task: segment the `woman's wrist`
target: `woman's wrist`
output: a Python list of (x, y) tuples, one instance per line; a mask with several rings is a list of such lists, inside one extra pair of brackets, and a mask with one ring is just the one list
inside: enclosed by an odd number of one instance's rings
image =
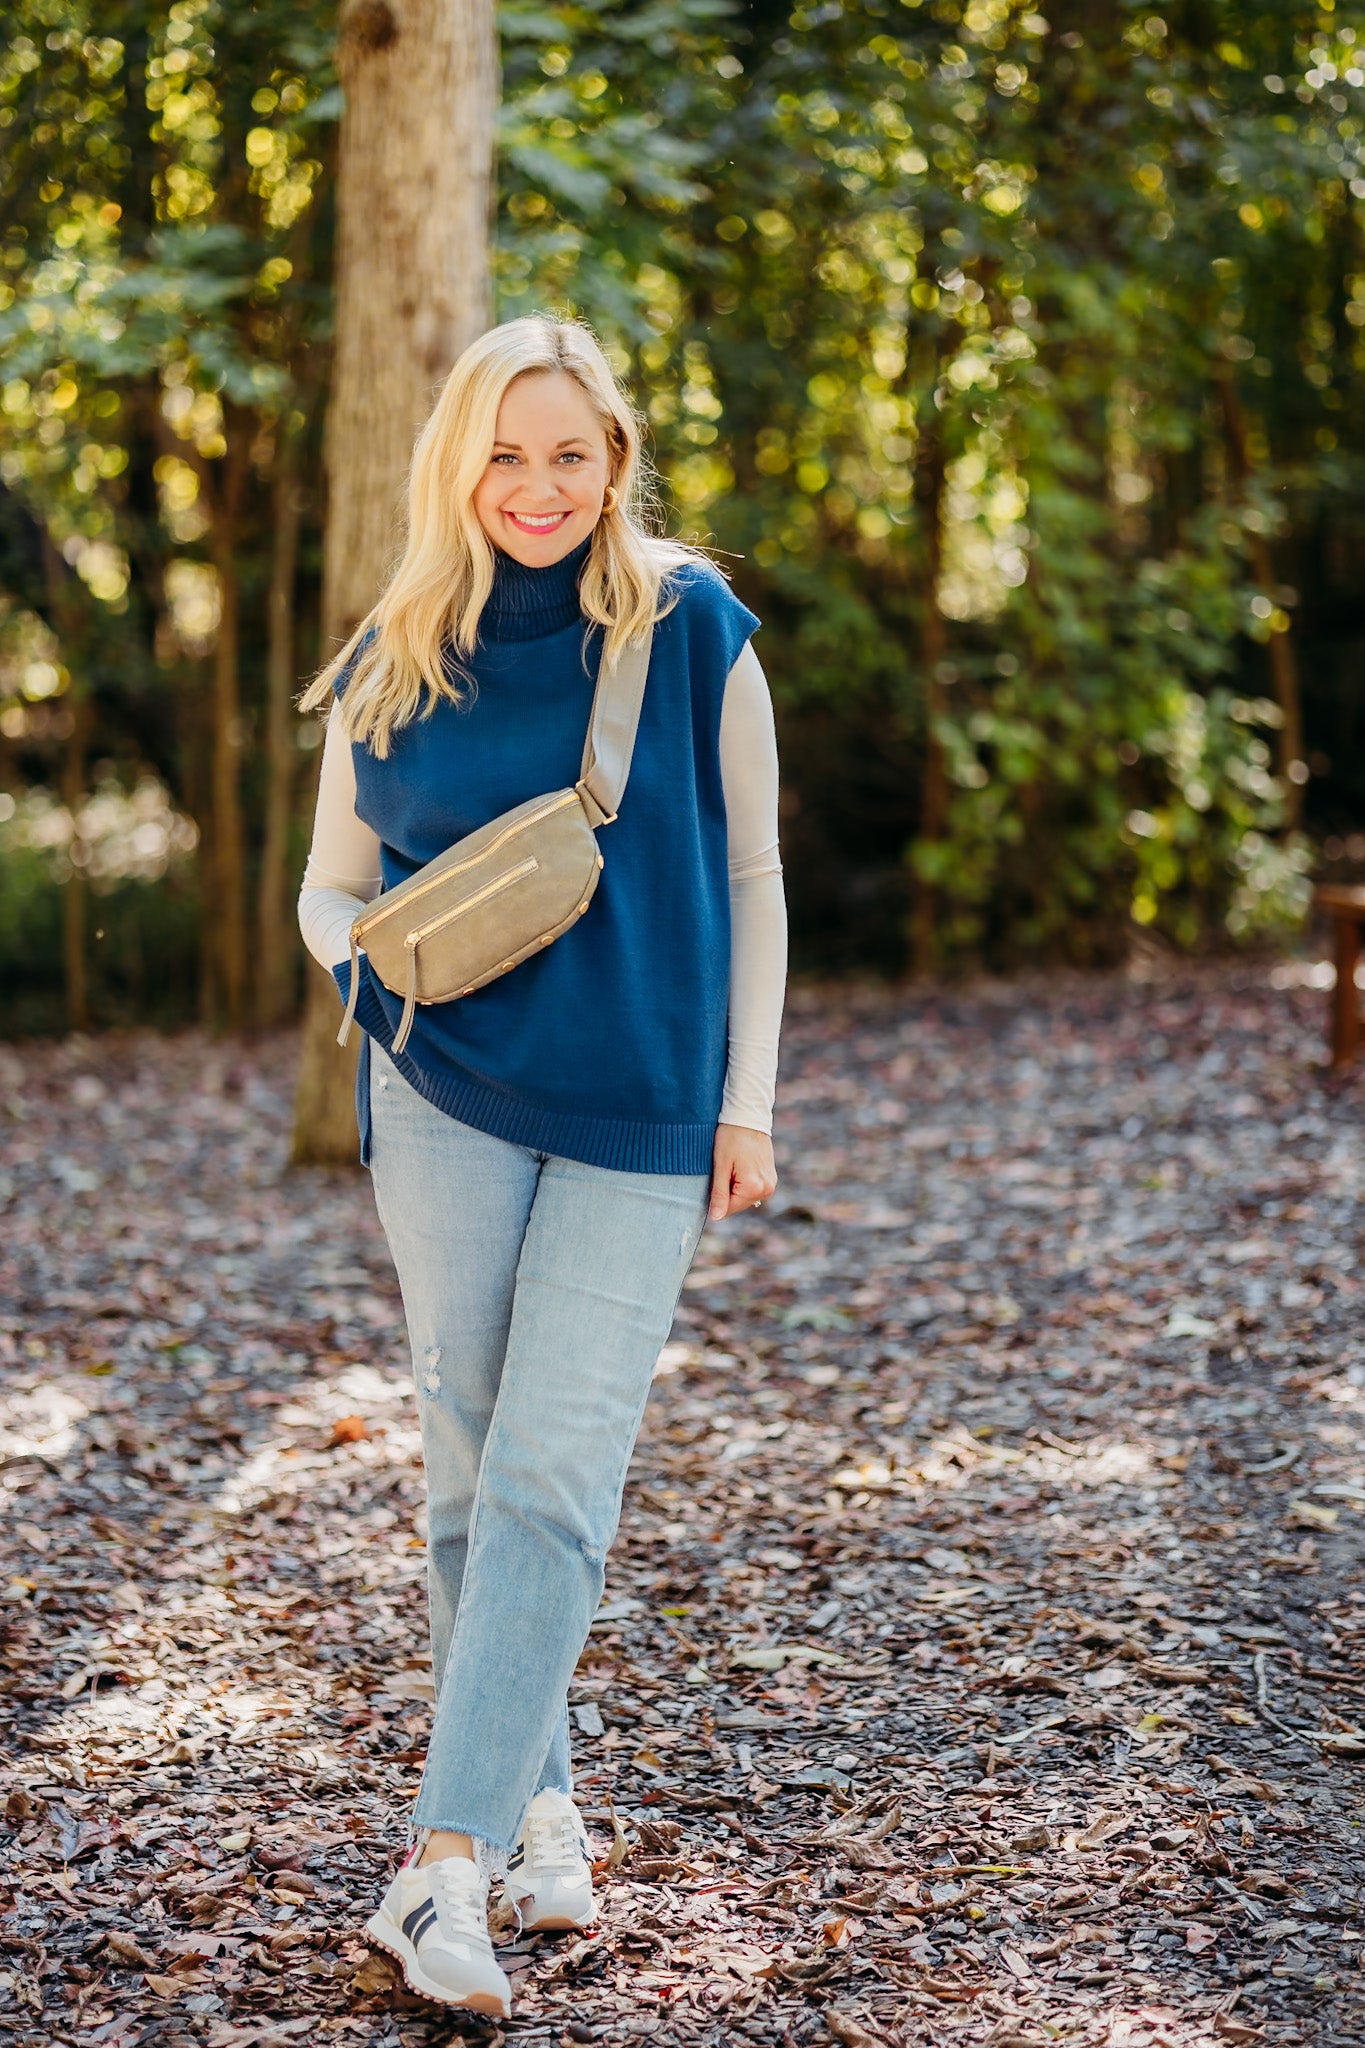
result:
[(778, 1184), (770, 1135), (742, 1126), (719, 1123), (713, 1149), (712, 1187), (709, 1214), (711, 1220), (718, 1220), (740, 1211), (757, 1207), (772, 1194)]

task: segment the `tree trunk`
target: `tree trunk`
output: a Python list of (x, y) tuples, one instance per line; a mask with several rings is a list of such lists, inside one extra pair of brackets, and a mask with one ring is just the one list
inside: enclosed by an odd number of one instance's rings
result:
[(199, 834), (195, 855), (195, 880), (197, 903), (196, 1015), (200, 1028), (211, 1031), (221, 1010), (217, 951), (214, 936), (215, 864), (212, 799), (213, 724), (211, 676), (206, 658), (190, 657), (182, 653), (177, 657), (173, 696), (182, 801)]
[[(338, 155), (335, 361), (325, 434), (328, 493), (321, 620), (324, 659), (345, 641), (379, 596), (398, 541), (398, 514), (413, 443), (454, 360), (490, 323), (489, 230), (499, 72), (493, 0), (347, 0), (340, 17), (336, 63), (346, 99)], [(340, 1012), (335, 987), (321, 970), (310, 976), (292, 1154), (299, 1163), (352, 1163), (357, 1152), (351, 1093), (358, 1033), (345, 1052), (334, 1044)]]
[(266, 782), (262, 852), (258, 887), (257, 1020), (263, 1029), (280, 1025), (290, 1015), (294, 1003), (298, 929), (289, 907), (289, 841), (298, 756), (292, 707), (295, 676), (294, 597), (301, 507), (298, 456), (302, 423), (285, 416), (279, 423), (273, 490), (273, 547), (269, 596), (265, 740)]
[(218, 580), (220, 613), (213, 654), (213, 735), (211, 800), (213, 827), (213, 885), (211, 909), (223, 1018), (229, 1029), (239, 1030), (245, 1021), (247, 974), (246, 860), (241, 787), (241, 769), (244, 738), (240, 697), (239, 630), (239, 588), (236, 560), (236, 543), (249, 454), (248, 423), (225, 406), (224, 426), (228, 441), (221, 491), (211, 525), (211, 549)]
[(60, 772), (61, 797), (72, 821), (70, 870), (63, 887), (62, 946), (65, 1015), (68, 1031), (85, 1031), (89, 1025), (86, 937), (86, 883), (77, 820), (84, 800), (91, 716), (86, 684), (89, 637), (85, 619), (72, 601), (71, 574), (45, 526), (39, 540), (49, 622), (58, 637), (60, 652), (71, 679), (65, 706), (72, 722), (63, 749)]
[(73, 823), (70, 870), (63, 889), (63, 962), (66, 1022), (71, 1032), (87, 1030), (90, 1023), (86, 945), (87, 897), (84, 857), (77, 823), (85, 794), (87, 744), (90, 724), (89, 701), (83, 689), (74, 683), (67, 703), (72, 723), (64, 747), (61, 775), (62, 799)]
[[(1286, 827), (1292, 832), (1300, 828), (1302, 813), (1302, 791), (1308, 775), (1304, 757), (1301, 697), (1296, 651), (1290, 627), (1276, 631), (1272, 621), (1267, 650), (1274, 694), (1282, 717), (1277, 737), (1277, 768), (1284, 795)], [(1245, 419), (1230, 369), (1220, 367), (1217, 378), (1226, 429), (1230, 472), (1239, 497), (1245, 495), (1253, 468)], [(1263, 597), (1276, 609), (1278, 585), (1270, 545), (1264, 531), (1247, 531), (1247, 544), (1253, 576)]]
[[(943, 707), (942, 666), (946, 649), (946, 626), (939, 602), (943, 545), (943, 506), (947, 460), (943, 419), (937, 402), (945, 366), (954, 346), (941, 332), (936, 336), (931, 366), (918, 409), (918, 429), (914, 487), (920, 539), (921, 613), (919, 660), (923, 681), (925, 748), (918, 839), (919, 844), (933, 848), (942, 839), (947, 819), (948, 791), (946, 765), (937, 726)], [(911, 925), (911, 955), (913, 970), (922, 975), (932, 972), (938, 958), (938, 920), (940, 892), (928, 875), (916, 874)]]

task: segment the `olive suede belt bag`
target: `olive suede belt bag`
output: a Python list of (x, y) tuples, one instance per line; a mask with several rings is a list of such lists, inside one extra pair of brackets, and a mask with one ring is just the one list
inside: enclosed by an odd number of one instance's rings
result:
[(346, 1044), (358, 999), (360, 951), (387, 990), (406, 999), (391, 1051), (401, 1053), (409, 1039), (416, 1007), (461, 998), (503, 974), (560, 937), (587, 911), (604, 863), (595, 836), (597, 828), (614, 821), (628, 779), (652, 647), (653, 627), (644, 640), (631, 643), (614, 666), (600, 664), (579, 780), (571, 787), (530, 799), (465, 836), (359, 915), (350, 927), (350, 992), (337, 1043)]

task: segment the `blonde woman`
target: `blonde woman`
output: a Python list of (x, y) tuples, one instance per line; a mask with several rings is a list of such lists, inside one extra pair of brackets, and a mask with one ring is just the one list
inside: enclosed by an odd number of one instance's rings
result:
[(512, 805), (576, 781), (599, 663), (654, 629), (629, 785), (601, 841), (606, 864), (587, 913), (554, 944), (466, 998), (419, 1007), (403, 1053), (391, 1053), (402, 1007), (360, 955), (356, 1015), (365, 1033), (356, 1092), (362, 1149), (402, 1289), (420, 1409), (427, 1488), (430, 1628), (438, 1703), (406, 1857), (367, 1927), (420, 1994), (503, 2017), (510, 1999), (486, 1926), (489, 1877), (500, 1873), (526, 1928), (582, 1928), (595, 1917), (587, 1838), (572, 1796), (567, 1690), (595, 1611), (651, 1377), (705, 1222), (763, 1202), (777, 1184), (770, 1133), (786, 963), (786, 926), (778, 846), (777, 758), (769, 691), (749, 638), (760, 623), (702, 551), (650, 532), (652, 497), (636, 415), (590, 329), (575, 320), (533, 315), (490, 329), (455, 363), (411, 461), (406, 549), (383, 598), (300, 699), (305, 709), (329, 706), (316, 825), (298, 910), (306, 944), (350, 996), (349, 927), (364, 904)]

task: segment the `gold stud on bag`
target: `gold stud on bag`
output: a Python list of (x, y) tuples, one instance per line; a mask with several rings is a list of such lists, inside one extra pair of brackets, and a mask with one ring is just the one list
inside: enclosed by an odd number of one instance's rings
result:
[(417, 1005), (443, 1002), (469, 994), (554, 942), (587, 911), (603, 867), (595, 830), (614, 821), (628, 779), (652, 645), (652, 627), (645, 639), (628, 646), (615, 666), (600, 665), (579, 780), (569, 788), (530, 799), (461, 839), (357, 917), (350, 930), (351, 970), (349, 997), (337, 1043), (346, 1044), (358, 1000), (360, 951), (388, 991), (404, 997), (404, 1011), (391, 1050), (400, 1054), (408, 1041)]

